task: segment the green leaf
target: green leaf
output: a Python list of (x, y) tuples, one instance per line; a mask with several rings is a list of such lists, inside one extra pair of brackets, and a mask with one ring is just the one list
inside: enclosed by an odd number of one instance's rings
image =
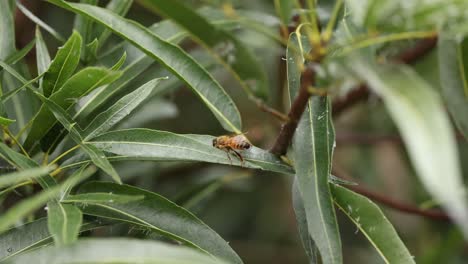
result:
[(67, 203), (81, 203), (85, 205), (89, 203), (111, 203), (109, 204), (116, 203), (125, 203), (137, 201), (142, 199), (145, 197), (142, 195), (121, 195), (110, 193), (106, 193), (102, 192), (100, 193), (84, 193), (73, 195), (69, 195), (63, 200), (60, 202)]
[[(39, 167), (38, 163), (31, 159), (13, 150), (6, 145), (0, 142), (0, 156), (8, 162), (13, 165), (20, 170), (33, 169)], [(52, 187), (57, 184), (54, 178), (47, 174), (41, 177), (36, 178), (36, 181), (40, 184), (43, 189), (47, 189)]]
[(0, 115), (0, 125), (6, 127), (7, 127), (11, 124), (15, 122), (16, 120), (9, 119), (5, 117), (1, 117)]
[(306, 212), (305, 210), (304, 203), (298, 188), (297, 177), (295, 177), (292, 189), (292, 199), (294, 211), (296, 218), (298, 229), (299, 234), (303, 246), (311, 264), (319, 263), (318, 261), (319, 253), (317, 248), (309, 232)]
[[(123, 17), (126, 15), (132, 5), (133, 1), (134, 0), (112, 0), (106, 5), (106, 9), (107, 9)], [(107, 40), (111, 34), (111, 31), (107, 30), (107, 29), (100, 25), (95, 25), (94, 29), (94, 33), (93, 36), (98, 38), (99, 47), (97, 48), (103, 47)]]
[(192, 214), (163, 197), (157, 194), (127, 185), (119, 185), (111, 183), (95, 182), (84, 184), (78, 192), (82, 193), (105, 192), (111, 192), (117, 195), (131, 195), (144, 196), (144, 200), (129, 202), (124, 204), (91, 202), (90, 200), (83, 208), (83, 213), (126, 222), (143, 227), (189, 245), (213, 256), (235, 263), (242, 263), (239, 257), (219, 235)]
[(0, 188), (4, 188), (9, 186), (14, 185), (26, 180), (33, 179), (43, 176), (47, 174), (55, 168), (51, 167), (38, 167), (36, 168), (27, 169), (20, 171), (2, 175), (0, 177)]
[(377, 205), (367, 198), (338, 185), (332, 184), (332, 190), (335, 203), (342, 212), (350, 218), (350, 219), (365, 236), (380, 255), (386, 263), (397, 263), (401, 264), (410, 263), (416, 263), (411, 255), (399, 237), (397, 233), (391, 224)]
[(190, 264), (226, 264), (226, 262), (221, 261), (191, 249), (172, 245), (165, 244), (161, 242), (132, 239), (122, 239), (108, 238), (106, 239), (83, 239), (72, 245), (64, 248), (51, 247), (47, 247), (14, 258), (5, 262), (5, 264), (12, 263), (36, 263), (40, 264), (45, 263), (51, 264), (66, 263), (120, 263), (124, 264), (145, 263), (167, 263)]
[(50, 65), (43, 79), (43, 94), (47, 97), (58, 91), (73, 74), (79, 62), (82, 43), (82, 38), (78, 32), (74, 31), (70, 38), (68, 40), (58, 51), (54, 59)]
[[(48, 231), (47, 218), (42, 218), (40, 219), (9, 230), (2, 234), (0, 234), (0, 262), (16, 255), (44, 245), (50, 244), (52, 241), (52, 237)], [(95, 229), (106, 225), (107, 224), (96, 221), (82, 223), (80, 232), (83, 232)]]
[(44, 190), (37, 194), (21, 201), (0, 216), (0, 234), (6, 230), (23, 218), (28, 215), (32, 213), (48, 202), (49, 202), (57, 198), (63, 192), (72, 187), (76, 185), (91, 175), (92, 174), (86, 173), (80, 174), (75, 174), (71, 177), (67, 178), (64, 182), (59, 185), (54, 186)]
[[(40, 75), (46, 72), (50, 65), (51, 64), (51, 60), (47, 46), (43, 38), (40, 30), (39, 27), (36, 27), (35, 36), (36, 34), (36, 51), (37, 69), (38, 75)], [(39, 85), (40, 89), (43, 89), (43, 79), (39, 80)]]
[(274, 0), (275, 5), (275, 9), (276, 8), (283, 25), (288, 26), (291, 20), (291, 17), (294, 6), (294, 1), (286, 0)]
[[(93, 21), (85, 17), (80, 15), (76, 15), (75, 17), (74, 24), (74, 29), (81, 35), (83, 39), (83, 43), (87, 44), (91, 42), (93, 38), (92, 34), (93, 32), (93, 28), (94, 24)], [(84, 45), (81, 49), (81, 58), (88, 62), (89, 61), (85, 60), (90, 58), (90, 50), (85, 46)], [(97, 5), (98, 1), (96, 0), (80, 0), (80, 3), (83, 3), (93, 5)], [(96, 47), (97, 49), (97, 44)]]
[[(98, 46), (99, 46), (98, 40), (96, 37), (93, 41), (85, 45), (83, 50), (82, 52), (83, 60), (88, 63), (93, 62), (97, 59)], [(83, 54), (84, 52), (84, 56)]]
[(233, 101), (226, 93), (217, 81), (202, 67), (192, 58), (180, 48), (162, 39), (143, 26), (133, 21), (127, 20), (105, 9), (89, 5), (69, 3), (59, 0), (50, 0), (50, 2), (63, 8), (86, 16), (107, 27), (118, 35), (124, 38), (153, 58), (159, 61), (188, 85), (211, 110), (224, 128), (237, 133), (241, 133), (241, 120), (240, 115)]
[(31, 51), (35, 44), (36, 40), (37, 39), (33, 39), (25, 46), (20, 50), (15, 52), (12, 54), (7, 58), (6, 57), (5, 63), (10, 64), (15, 64), (22, 59)]
[(10, 11), (12, 8), (9, 1), (0, 1), (0, 30), (1, 34), (0, 35), (0, 60), (4, 60), (16, 51), (15, 44), (15, 30), (14, 25), (13, 12)]
[(468, 118), (465, 117), (468, 112), (468, 37), (466, 37), (461, 41), (459, 41), (455, 38), (442, 33), (438, 39), (439, 70), (440, 72), (440, 82), (442, 89), (442, 94), (446, 102), (446, 105), (458, 128), (467, 140), (468, 138)]
[[(206, 46), (222, 60), (224, 65), (235, 75), (249, 95), (253, 92), (257, 97), (266, 98), (268, 93), (266, 74), (250, 50), (246, 47), (228, 31), (214, 25), (202, 16), (181, 2), (183, 1), (173, 0), (169, 2), (164, 0), (142, 0), (141, 3), (151, 9), (173, 20), (182, 27), (192, 34), (195, 39), (201, 42)], [(249, 86), (245, 81), (253, 82), (254, 80), (257, 84)]]
[[(74, 105), (76, 100), (89, 93), (98, 87), (109, 83), (121, 76), (119, 72), (114, 72), (104, 68), (94, 67), (89, 67), (82, 70), (68, 79), (61, 89), (57, 92), (50, 96), (50, 100), (57, 104), (63, 109), (67, 110)], [(47, 107), (42, 106), (41, 108), (35, 117), (30, 131), (24, 145), (25, 149), (33, 149), (40, 139), (45, 136), (47, 132), (49, 132), (56, 123), (54, 116)], [(56, 139), (54, 138), (48, 138), (51, 140)]]
[[(199, 161), (224, 164), (231, 164), (226, 152), (212, 146), (212, 141), (215, 137), (202, 135), (179, 134), (163, 131), (144, 129), (129, 129), (109, 132), (95, 138), (84, 144), (91, 144), (106, 152), (129, 157), (133, 157), (143, 160), (160, 160)], [(260, 169), (285, 173), (293, 173), (291, 168), (277, 157), (269, 152), (253, 146), (251, 148), (240, 152), (245, 160), (244, 167)], [(231, 158), (233, 165), (238, 166), (242, 164), (236, 156)]]
[(64, 110), (50, 99), (47, 98), (38, 93), (35, 93), (43, 102), (46, 107), (50, 110), (55, 117), (65, 128), (69, 132), (72, 139), (78, 144), (80, 144), (81, 149), (87, 153), (93, 163), (114, 179), (116, 182), (121, 183), (121, 180), (118, 174), (107, 159), (103, 152), (94, 146), (92, 145), (87, 145), (83, 144), (82, 133), (80, 129), (74, 126), (77, 123), (72, 123), (72, 120)]
[(161, 79), (155, 79), (143, 85), (131, 93), (122, 98), (110, 108), (106, 111), (98, 115), (89, 125), (84, 131), (85, 140), (91, 139), (107, 131), (128, 115), (141, 103), (148, 98), (152, 91), (154, 87), (158, 84)]
[(47, 207), (48, 229), (50, 233), (53, 236), (55, 244), (59, 246), (69, 244), (77, 240), (83, 220), (82, 212), (78, 208), (73, 205), (67, 204), (63, 204), (57, 201), (53, 201), (48, 203)]
[[(293, 140), (292, 156), (294, 161), (299, 193), (296, 199), (302, 199), (308, 231), (319, 250), (323, 263), (342, 263), (341, 241), (329, 185), (329, 176), (331, 172), (331, 163), (334, 141), (334, 129), (331, 119), (330, 102), (329, 98), (321, 96), (313, 96), (309, 101), (296, 130)], [(292, 47), (299, 46), (296, 34), (292, 34), (288, 43), (287, 58), (288, 87), (291, 100), (298, 94), (301, 76), (300, 65), (303, 61), (302, 54)], [(303, 41), (302, 46), (306, 52), (310, 47)], [(300, 219), (300, 224), (305, 221)]]
[(357, 57), (348, 60), (348, 68), (350, 72), (366, 81), (382, 98), (391, 116), (398, 127), (402, 136), (411, 160), (422, 183), (437, 201), (442, 205), (468, 238), (468, 206), (466, 202), (464, 189), (457, 152), (457, 147), (453, 130), (440, 98), (430, 85), (409, 68), (402, 65), (376, 65), (367, 62)]
[(55, 30), (44, 22), (31, 12), (19, 2), (17, 0), (17, 6), (20, 11), (27, 17), (37, 25), (42, 28), (48, 32), (56, 39), (61, 42), (65, 42), (65, 38)]

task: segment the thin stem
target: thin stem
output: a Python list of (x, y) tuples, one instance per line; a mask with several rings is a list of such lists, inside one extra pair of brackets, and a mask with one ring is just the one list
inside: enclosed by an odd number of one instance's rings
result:
[(414, 39), (420, 39), (433, 38), (437, 36), (437, 32), (433, 31), (417, 31), (415, 32), (408, 32), (392, 34), (381, 36), (379, 36), (361, 41), (344, 48), (343, 50), (339, 52), (339, 55), (345, 55), (355, 50), (374, 45), (389, 42), (401, 40)]
[(21, 144), (9, 130), (9, 129), (5, 127), (4, 130), (4, 131), (13, 141), (17, 146), (18, 144), (18, 146), (23, 153), (23, 154), (29, 158), (29, 154), (27, 152), (23, 147)]
[(80, 147), (80, 145), (77, 145), (69, 149), (60, 155), (56, 158), (50, 163), (49, 164), (49, 165), (57, 163), (59, 160), (67, 155)]
[(332, 35), (333, 30), (336, 24), (339, 12), (343, 4), (343, 0), (337, 0), (334, 6), (334, 8), (330, 19), (323, 34), (323, 40), (327, 43), (330, 39)]

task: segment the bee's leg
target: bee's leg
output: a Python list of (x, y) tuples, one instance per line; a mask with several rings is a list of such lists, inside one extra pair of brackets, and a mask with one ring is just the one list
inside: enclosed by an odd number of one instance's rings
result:
[(244, 165), (244, 160), (241, 154), (235, 150), (233, 149), (231, 149), (234, 153), (239, 159), (241, 162), (241, 167), (245, 166)]
[(230, 156), (230, 151), (229, 153), (230, 149), (231, 148), (223, 148), (222, 150), (226, 152), (228, 158), (231, 166), (232, 166), (232, 160)]

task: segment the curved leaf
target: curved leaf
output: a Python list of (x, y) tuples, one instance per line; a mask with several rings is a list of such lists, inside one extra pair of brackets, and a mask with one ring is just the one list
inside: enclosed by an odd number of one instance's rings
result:
[[(342, 263), (341, 242), (334, 208), (329, 185), (329, 176), (331, 172), (332, 155), (335, 135), (331, 119), (330, 102), (329, 98), (322, 96), (313, 96), (309, 101), (296, 130), (293, 140), (292, 156), (294, 161), (299, 193), (297, 197), (302, 199), (308, 231), (320, 253), (323, 263)], [(301, 75), (299, 63), (303, 63), (302, 55), (293, 48), (299, 46), (296, 34), (292, 34), (288, 43), (287, 58), (288, 86), (291, 100), (298, 94)], [(309, 49), (304, 41), (303, 47), (305, 51)]]
[[(47, 47), (47, 46), (43, 38), (40, 30), (39, 27), (36, 27), (35, 36), (36, 34), (36, 53), (37, 69), (38, 75), (45, 73), (50, 66), (51, 60)], [(39, 86), (42, 90), (43, 84), (43, 79), (40, 79), (39, 84)]]
[(142, 195), (118, 195), (118, 194), (99, 192), (101, 193), (84, 193), (73, 195), (68, 195), (65, 199), (60, 202), (65, 203), (81, 203), (85, 205), (89, 203), (126, 203), (141, 200), (145, 197)]
[(145, 84), (138, 88), (133, 92), (129, 94), (122, 98), (112, 106), (112, 107), (98, 115), (89, 125), (84, 131), (85, 140), (91, 139), (107, 131), (128, 115), (141, 103), (148, 98), (152, 91), (155, 86), (159, 83), (161, 79), (155, 79)]
[(12, 8), (10, 2), (11, 1), (0, 1), (0, 32), (2, 32), (0, 35), (0, 60), (4, 60), (16, 51), (15, 44), (15, 30), (14, 25), (13, 12), (11, 12)]
[(468, 120), (467, 116), (468, 110), (468, 37), (465, 37), (460, 43), (456, 38), (442, 34), (439, 38), (438, 47), (440, 79), (440, 83), (442, 88), (442, 95), (447, 103), (446, 105), (450, 112), (458, 128), (467, 140), (468, 138)]
[(389, 112), (399, 129), (410, 156), (412, 162), (422, 183), (433, 196), (447, 211), (468, 238), (468, 210), (462, 178), (454, 133), (447, 115), (443, 107), (441, 100), (430, 85), (409, 68), (403, 65), (393, 66), (376, 66), (357, 57), (348, 60), (348, 68), (351, 72), (364, 80), (382, 97)]
[(237, 133), (241, 133), (241, 120), (240, 115), (233, 101), (226, 93), (217, 81), (202, 67), (192, 58), (180, 48), (162, 39), (146, 28), (135, 22), (123, 18), (103, 8), (81, 4), (68, 3), (61, 0), (48, 0), (61, 7), (86, 16), (107, 27), (115, 33), (124, 38), (153, 58), (159, 61), (187, 84), (211, 110), (224, 128)]
[[(228, 158), (227, 153), (212, 146), (212, 141), (215, 137), (202, 135), (189, 135), (177, 134), (169, 132), (145, 129), (129, 129), (109, 132), (97, 137), (86, 143), (94, 146), (106, 152), (129, 157), (135, 157), (140, 159), (161, 160), (176, 160), (199, 161), (224, 164), (241, 165), (241, 163), (237, 157), (231, 158), (232, 162)], [(245, 167), (274, 171), (282, 173), (292, 173), (292, 169), (273, 154), (259, 148), (253, 146), (248, 150), (240, 151), (245, 160)]]
[[(13, 228), (0, 235), (0, 261), (3, 261), (18, 254), (45, 245), (52, 243), (52, 237), (48, 231), (47, 222), (47, 218), (42, 218), (15, 228)], [(96, 221), (86, 222), (81, 225), (80, 232), (83, 232), (95, 229), (106, 225), (107, 224)]]
[(53, 168), (54, 167), (38, 167), (36, 168), (27, 169), (17, 172), (10, 173), (8, 174), (0, 175), (0, 188), (4, 188), (21, 182), (26, 180), (33, 179), (43, 176), (49, 173)]
[[(50, 100), (54, 102), (62, 108), (66, 110), (75, 104), (75, 100), (87, 94), (96, 88), (111, 82), (120, 76), (120, 73), (97, 67), (89, 67), (82, 70), (67, 80), (61, 89), (52, 95), (50, 96)], [(50, 110), (46, 107), (42, 106), (41, 108), (35, 117), (30, 131), (24, 144), (24, 148), (31, 149), (37, 144), (40, 139), (46, 135), (52, 128), (56, 124), (56, 120)], [(47, 145), (43, 147), (46, 149)]]
[(335, 203), (342, 212), (350, 218), (350, 219), (366, 237), (372, 245), (377, 251), (386, 263), (397, 263), (401, 264), (412, 263), (416, 263), (411, 255), (399, 237), (396, 231), (377, 205), (367, 198), (338, 185), (331, 184), (334, 200)]
[(6, 261), (5, 263), (30, 263), (45, 264), (80, 263), (120, 263), (124, 264), (145, 263), (167, 263), (190, 264), (226, 264), (226, 262), (217, 260), (191, 249), (165, 244), (160, 242), (131, 239), (83, 239), (77, 243), (68, 247), (60, 248), (48, 247), (25, 254)]
[[(249, 94), (253, 92), (257, 97), (266, 98), (268, 93), (266, 74), (252, 53), (243, 44), (228, 31), (214, 25), (202, 16), (190, 8), (185, 5), (181, 1), (173, 0), (169, 2), (164, 0), (142, 0), (142, 4), (152, 9), (173, 20), (179, 25), (191, 33), (195, 38), (214, 51), (224, 61), (223, 65), (230, 69), (240, 81), (242, 86), (247, 89)], [(245, 81), (257, 82), (249, 86)]]
[(219, 258), (224, 259), (232, 263), (243, 263), (238, 256), (218, 234), (189, 212), (173, 203), (165, 198), (157, 194), (127, 185), (119, 185), (111, 183), (95, 182), (84, 184), (79, 191), (80, 193), (99, 192), (109, 192), (120, 195), (144, 195), (144, 199), (139, 201), (129, 202), (125, 204), (90, 202), (82, 209), (84, 213), (101, 217), (124, 221), (141, 226), (187, 244)]
[(58, 51), (55, 57), (51, 63), (43, 79), (43, 94), (47, 97), (56, 92), (60, 89), (74, 72), (79, 62), (81, 50), (82, 42), (82, 38), (78, 32), (74, 31), (70, 38), (68, 40)]
[(62, 245), (69, 244), (77, 240), (81, 225), (82, 225), (82, 212), (76, 207), (72, 205), (68, 204), (63, 204), (57, 201), (53, 201), (48, 203), (47, 208), (48, 229), (53, 238), (56, 245)]

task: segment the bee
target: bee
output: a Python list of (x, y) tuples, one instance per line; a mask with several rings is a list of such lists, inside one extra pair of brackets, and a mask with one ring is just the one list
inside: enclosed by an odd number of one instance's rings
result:
[(226, 152), (229, 160), (232, 166), (232, 161), (230, 155), (231, 152), (235, 154), (239, 159), (241, 161), (241, 165), (242, 167), (244, 163), (244, 159), (242, 156), (238, 151), (239, 150), (245, 150), (250, 149), (251, 145), (243, 134), (238, 134), (240, 135), (224, 135), (213, 139), (212, 143), (213, 147), (220, 149)]

